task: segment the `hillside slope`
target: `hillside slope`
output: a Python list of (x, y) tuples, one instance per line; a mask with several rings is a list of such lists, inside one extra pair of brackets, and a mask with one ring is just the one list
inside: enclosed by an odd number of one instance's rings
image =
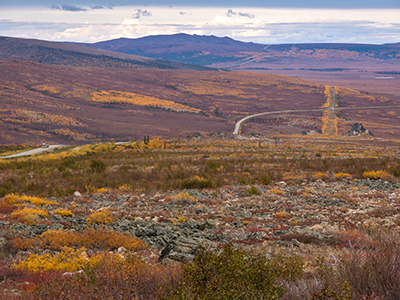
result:
[(144, 68), (167, 69), (194, 70), (203, 70), (208, 68), (187, 65), (181, 63), (165, 61), (132, 55), (96, 49), (83, 46), (66, 43), (56, 42), (51, 42), (42, 40), (5, 37), (0, 37), (0, 59), (22, 59), (42, 63), (56, 65), (84, 66), (101, 67), (126, 68)]
[[(80, 67), (51, 65), (15, 60), (0, 60), (0, 144), (48, 141), (65, 144), (117, 140), (142, 139), (144, 135), (157, 136), (170, 138), (187, 136), (196, 132), (208, 133), (217, 130), (232, 132), (236, 121), (248, 115), (268, 111), (277, 111), (291, 109), (319, 108), (326, 102), (323, 85), (291, 77), (260, 73), (138, 69)], [(305, 130), (314, 130), (322, 127), (321, 112), (287, 115), (281, 115), (258, 120), (254, 119), (243, 127), (243, 133), (248, 135), (252, 132), (269, 133), (299, 133)], [(400, 134), (400, 120), (397, 112), (386, 109), (364, 112), (342, 112), (342, 118), (339, 124), (339, 132), (348, 132), (353, 121), (361, 122), (377, 136), (392, 136)], [(398, 98), (390, 95), (367, 94), (341, 89), (339, 106), (365, 106), (394, 105)]]

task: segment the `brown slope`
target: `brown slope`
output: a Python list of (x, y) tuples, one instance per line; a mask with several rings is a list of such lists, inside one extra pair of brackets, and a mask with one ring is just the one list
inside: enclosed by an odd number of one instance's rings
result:
[(174, 62), (165, 61), (133, 55), (91, 48), (67, 43), (55, 42), (33, 39), (27, 39), (7, 37), (0, 37), (0, 59), (20, 59), (49, 64), (79, 66), (107, 67), (122, 68), (144, 68), (167, 69), (194, 70), (202, 70), (207, 68), (192, 66)]
[[(37, 142), (43, 139), (50, 142), (78, 144), (98, 141), (140, 139), (145, 135), (167, 137), (184, 137), (196, 131), (205, 132), (220, 130), (232, 132), (235, 121), (247, 115), (267, 111), (295, 109), (318, 108), (324, 104), (324, 86), (295, 78), (269, 74), (227, 72), (102, 68), (47, 65), (25, 61), (3, 60), (0, 64), (0, 144), (14, 143)], [(255, 131), (263, 133), (298, 133), (304, 130), (317, 129), (321, 127), (321, 113), (305, 113), (293, 115), (281, 115), (247, 124), (244, 128), (244, 133)], [(362, 122), (368, 122), (375, 127), (369, 129), (377, 136), (392, 136), (400, 133), (400, 122), (395, 111), (384, 109), (377, 114), (373, 111), (367, 114), (347, 112), (343, 112), (347, 119)], [(341, 106), (352, 106), (392, 105), (397, 99), (391, 96), (380, 97), (345, 91), (341, 95)], [(151, 104), (141, 103), (132, 104), (122, 103), (111, 103), (116, 99), (131, 100), (135, 97), (152, 100)], [(171, 103), (185, 107), (193, 111), (171, 110)], [(93, 102), (95, 95), (107, 95), (101, 99), (109, 102)], [(347, 131), (346, 124), (341, 122), (341, 132)], [(157, 106), (153, 99), (169, 104)]]

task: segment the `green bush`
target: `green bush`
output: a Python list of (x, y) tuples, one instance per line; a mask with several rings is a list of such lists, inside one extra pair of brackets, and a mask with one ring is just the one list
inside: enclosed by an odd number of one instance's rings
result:
[(216, 173), (218, 168), (221, 166), (220, 163), (219, 163), (215, 161), (208, 161), (207, 164), (208, 169), (209, 169), (213, 171), (215, 172), (213, 173)]
[(205, 188), (211, 188), (212, 186), (212, 182), (208, 179), (202, 177), (196, 176), (190, 179), (183, 179), (180, 184), (180, 187), (183, 189)]
[(254, 195), (260, 195), (262, 194), (261, 191), (260, 191), (254, 186), (253, 186), (250, 188), (245, 190), (243, 195), (244, 197), (248, 197)]
[(252, 253), (248, 253), (243, 250), (234, 249), (232, 244), (226, 244), (222, 251), (218, 251), (208, 250), (201, 247), (198, 249), (193, 262), (183, 266), (182, 282), (179, 287), (171, 295), (162, 297), (162, 299), (196, 299), (200, 300), (245, 299), (249, 300), (256, 299), (277, 299), (282, 296), (283, 290), (276, 282), (277, 277), (268, 260), (264, 255)]
[(106, 168), (106, 167), (105, 163), (99, 160), (92, 160), (91, 165), (90, 163), (90, 167), (93, 171), (94, 172), (99, 173), (103, 172)]

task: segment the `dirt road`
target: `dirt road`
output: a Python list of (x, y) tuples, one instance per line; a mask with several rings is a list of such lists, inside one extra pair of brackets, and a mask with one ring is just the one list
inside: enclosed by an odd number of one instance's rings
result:
[(52, 152), (57, 148), (66, 147), (69, 145), (50, 145), (50, 146), (43, 148), (43, 147), (27, 151), (11, 155), (7, 156), (0, 157), (0, 159), (5, 159), (17, 157), (28, 156), (39, 154), (46, 152)]

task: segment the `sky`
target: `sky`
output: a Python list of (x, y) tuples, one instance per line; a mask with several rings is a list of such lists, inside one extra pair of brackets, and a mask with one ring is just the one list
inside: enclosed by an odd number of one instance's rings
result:
[(124, 37), (129, 38), (138, 38), (150, 35), (182, 33), (204, 35), (227, 36), (240, 41), (268, 44), (329, 42), (334, 43), (360, 43), (379, 44), (400, 42), (400, 0), (330, 0), (213, 0), (194, 1), (174, 0), (78, 0), (74, 1), (56, 0), (0, 0), (0, 36), (6, 36), (41, 39), (55, 41), (96, 42)]

